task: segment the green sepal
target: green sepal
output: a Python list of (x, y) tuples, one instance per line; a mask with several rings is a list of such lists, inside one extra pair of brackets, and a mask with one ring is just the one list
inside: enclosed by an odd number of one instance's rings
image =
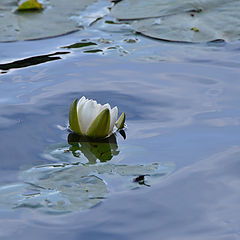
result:
[(42, 4), (41, 4), (36, 0), (27, 0), (25, 1), (21, 4), (19, 6), (17, 10), (18, 11), (34, 10), (41, 10), (43, 9)]
[(106, 108), (98, 115), (91, 125), (87, 131), (86, 135), (89, 137), (96, 138), (104, 138), (108, 135), (110, 124), (110, 112), (108, 108)]
[(70, 129), (74, 132), (78, 134), (83, 135), (80, 129), (79, 123), (78, 120), (77, 109), (78, 99), (75, 99), (72, 103), (70, 108), (69, 115), (69, 121)]
[(116, 122), (115, 124), (118, 130), (124, 128), (125, 120), (125, 114), (124, 111)]

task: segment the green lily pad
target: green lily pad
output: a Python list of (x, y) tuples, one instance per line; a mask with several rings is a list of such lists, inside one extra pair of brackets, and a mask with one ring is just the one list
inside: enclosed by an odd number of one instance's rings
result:
[(45, 3), (43, 11), (17, 11), (17, 1), (13, 0), (0, 0), (0, 41), (11, 41), (24, 40), (39, 39), (48, 37), (52, 37), (64, 34), (78, 30), (81, 28), (71, 17), (75, 15), (79, 15), (81, 11), (85, 9), (89, 5), (97, 0), (50, 0)]
[(134, 20), (130, 22), (134, 29), (144, 35), (155, 38), (164, 40), (186, 42), (206, 42), (221, 39), (228, 41), (232, 41), (240, 39), (240, 1), (234, 0), (229, 1), (227, 0), (205, 0), (201, 1), (191, 0), (185, 0), (181, 1), (175, 0), (164, 0), (160, 1), (156, 0), (151, 0), (147, 1), (141, 0), (122, 0), (113, 7), (111, 12), (114, 17), (123, 20)]
[(160, 0), (162, 1), (156, 0), (150, 0), (146, 1), (142, 0), (122, 0), (113, 6), (111, 10), (111, 14), (118, 19), (123, 20), (131, 20), (156, 17), (167, 15), (170, 14), (175, 14), (179, 11), (182, 11), (181, 7), (180, 9), (181, 2), (185, 2), (187, 1), (182, 1)]

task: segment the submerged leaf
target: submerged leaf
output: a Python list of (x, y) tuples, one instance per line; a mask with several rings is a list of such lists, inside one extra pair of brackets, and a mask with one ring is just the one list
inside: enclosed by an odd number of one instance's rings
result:
[[(53, 165), (37, 166), (23, 172), (21, 176), (23, 182), (0, 187), (0, 209), (22, 208), (38, 209), (49, 214), (54, 214), (64, 213), (88, 209), (94, 206), (104, 199), (108, 191), (105, 181), (113, 185), (117, 192), (132, 189), (136, 189), (140, 184), (148, 186), (158, 182), (165, 176), (171, 173), (173, 169), (173, 165), (163, 165), (156, 163), (145, 165), (118, 165), (112, 164), (90, 165)], [(145, 175), (144, 181), (132, 181), (135, 179), (140, 179)]]

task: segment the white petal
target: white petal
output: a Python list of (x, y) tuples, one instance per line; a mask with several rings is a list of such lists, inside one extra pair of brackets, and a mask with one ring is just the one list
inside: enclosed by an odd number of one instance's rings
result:
[(82, 107), (83, 104), (87, 101), (84, 95), (78, 102), (77, 107), (77, 112), (78, 110), (78, 109)]
[(110, 110), (110, 117), (111, 115), (110, 119), (110, 123), (109, 134), (113, 132), (113, 130), (115, 123), (117, 120), (118, 112), (118, 108), (115, 106), (114, 108)]
[(82, 134), (86, 134), (88, 128), (91, 124), (93, 120), (97, 117), (98, 113), (98, 107), (99, 109), (97, 102), (92, 100), (87, 100), (82, 106), (79, 112), (78, 113), (79, 122), (81, 130), (84, 133)]
[(77, 106), (77, 110), (78, 118), (80, 129), (83, 134), (86, 134), (93, 121), (95, 120), (99, 113), (100, 113), (105, 109), (109, 109), (110, 113), (110, 124), (108, 133), (111, 134), (113, 131), (114, 126), (116, 121), (117, 121), (118, 112), (118, 108), (116, 107), (115, 106), (112, 110), (111, 107), (108, 103), (103, 105), (97, 103), (96, 101), (87, 99), (83, 96), (79, 101)]
[(96, 103), (96, 110), (97, 116), (102, 110), (102, 105), (101, 104), (97, 104), (97, 101)]
[(110, 112), (111, 110), (111, 108), (109, 104), (107, 104), (109, 103), (105, 104), (102, 106), (102, 110), (106, 109), (107, 108), (108, 108)]
[(79, 125), (81, 131), (83, 134), (83, 129), (81, 125), (80, 120), (81, 111), (83, 106), (87, 100), (84, 95), (78, 102), (77, 107), (77, 113)]

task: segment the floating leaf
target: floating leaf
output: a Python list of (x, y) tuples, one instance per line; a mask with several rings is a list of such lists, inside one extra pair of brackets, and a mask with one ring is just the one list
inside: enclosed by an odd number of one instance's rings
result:
[[(169, 14), (175, 14), (179, 11), (181, 11), (180, 4), (177, 4), (185, 1), (182, 1), (164, 0), (158, 1), (160, 0), (150, 0), (146, 1), (142, 0), (122, 0), (112, 7), (111, 12), (112, 15), (118, 19), (125, 20), (131, 20), (147, 18), (157, 17)], [(173, 3), (177, 6), (172, 7)]]
[(17, 8), (17, 2), (14, 7), (13, 0), (0, 0), (0, 41), (13, 41), (22, 40), (39, 39), (43, 38), (56, 36), (79, 30), (81, 27), (70, 17), (76, 15), (77, 15), (89, 5), (97, 0), (50, 0), (46, 2), (46, 6), (43, 11), (39, 12), (27, 11), (15, 11)]
[(43, 8), (42, 4), (41, 4), (36, 0), (27, 0), (20, 4), (17, 10), (20, 11), (24, 11), (28, 10), (26, 11), (33, 10), (42, 10)]
[(181, 1), (175, 0), (164, 0), (160, 1), (156, 0), (151, 0), (147, 1), (141, 0), (122, 0), (113, 7), (111, 13), (117, 18), (123, 20), (135, 20), (131, 22), (133, 28), (144, 35), (155, 38), (172, 41), (195, 42), (204, 42), (213, 41), (217, 39), (222, 39), (228, 41), (232, 41), (240, 39), (240, 1), (236, 0), (229, 1), (227, 0), (204, 0), (200, 1), (194, 0), (185, 0)]

